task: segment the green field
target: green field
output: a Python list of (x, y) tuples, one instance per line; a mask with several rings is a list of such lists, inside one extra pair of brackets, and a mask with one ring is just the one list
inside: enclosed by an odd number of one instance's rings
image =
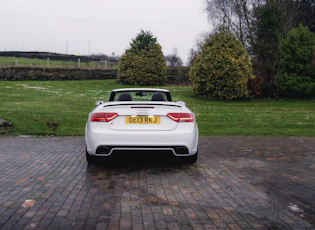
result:
[[(117, 83), (115, 80), (103, 80), (101, 81), (0, 81), (0, 118), (4, 119), (10, 122), (14, 125), (14, 129), (11, 134), (14, 135), (24, 134), (33, 135), (48, 135), (53, 134), (65, 136), (68, 135), (84, 135), (84, 129), (88, 113), (94, 108), (95, 101), (100, 100), (108, 100), (111, 89), (127, 87)], [(206, 136), (227, 135), (240, 135), (261, 136), (265, 135), (278, 136), (315, 136), (315, 100), (263, 100), (241, 101), (207, 101), (194, 98), (189, 86), (164, 86), (171, 91), (174, 101), (181, 100), (185, 101), (190, 109), (196, 114), (200, 135)], [(58, 128), (54, 130), (47, 125), (47, 123), (55, 123), (59, 124)]]
[[(4, 57), (0, 57), (0, 67), (8, 67), (15, 66), (16, 62), (15, 61), (17, 58), (17, 66), (30, 67), (42, 67), (61, 68), (77, 68), (78, 66), (78, 62), (50, 60), (49, 61), (40, 59), (24, 58)], [(105, 62), (80, 62), (80, 68), (93, 69), (116, 69), (118, 68), (117, 64), (114, 65), (109, 62), (105, 66)]]

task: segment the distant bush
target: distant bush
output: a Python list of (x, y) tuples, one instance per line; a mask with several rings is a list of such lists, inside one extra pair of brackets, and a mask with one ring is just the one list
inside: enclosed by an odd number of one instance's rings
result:
[(300, 75), (305, 75), (315, 79), (315, 69), (312, 65), (312, 60), (315, 50), (315, 34), (311, 32), (304, 26), (301, 25), (297, 28), (293, 28), (288, 34), (286, 38), (281, 41), (281, 46), (282, 64), (281, 62), (282, 71), (289, 73), (296, 73)]
[(244, 47), (238, 39), (228, 31), (221, 27), (218, 32), (217, 30), (205, 43), (200, 54), (197, 57), (193, 63), (190, 70), (190, 78), (194, 94), (199, 97), (213, 99), (224, 100), (241, 99), (249, 97), (248, 80), (254, 78), (252, 66), (250, 58)]
[(293, 73), (285, 73), (283, 74), (278, 76), (277, 81), (277, 89), (279, 93), (279, 96), (283, 97), (298, 98), (310, 98), (315, 96), (315, 81), (309, 77), (307, 76), (301, 76), (297, 74)]
[(157, 43), (157, 39), (153, 37), (150, 32), (146, 32), (142, 31), (135, 37), (130, 44), (130, 48), (126, 50), (125, 54), (123, 54), (119, 62), (118, 73), (118, 78), (123, 84), (132, 85), (160, 85), (164, 84), (166, 78), (165, 74), (167, 69), (166, 63), (163, 55), (161, 46)]
[(189, 67), (184, 67), (176, 68), (178, 67), (172, 68), (173, 67), (168, 67), (166, 74), (167, 78), (165, 83), (170, 84), (178, 84), (176, 85), (185, 84), (189, 84)]
[(288, 97), (309, 98), (315, 96), (315, 67), (312, 62), (312, 58), (314, 61), (315, 43), (315, 34), (309, 31), (307, 28), (300, 25), (299, 27), (291, 30), (288, 34), (286, 38), (281, 41), (281, 53), (282, 57), (281, 66), (281, 73), (277, 77), (277, 90), (278, 96), (283, 97)]

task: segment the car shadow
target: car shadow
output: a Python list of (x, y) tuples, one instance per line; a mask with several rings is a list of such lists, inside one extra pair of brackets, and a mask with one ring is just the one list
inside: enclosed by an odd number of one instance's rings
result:
[(117, 169), (122, 167), (127, 168), (137, 167), (146, 168), (158, 167), (177, 166), (181, 166), (182, 164), (179, 159), (176, 158), (171, 156), (167, 157), (154, 156), (146, 157), (140, 157), (129, 156), (125, 157), (117, 157), (101, 158), (97, 160), (94, 164), (88, 166), (92, 166), (94, 165), (99, 167), (103, 167), (109, 169)]

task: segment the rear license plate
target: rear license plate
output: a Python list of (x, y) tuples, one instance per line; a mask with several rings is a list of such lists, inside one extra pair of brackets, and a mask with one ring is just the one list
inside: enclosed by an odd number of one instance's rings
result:
[(160, 116), (127, 116), (126, 119), (126, 124), (160, 124)]

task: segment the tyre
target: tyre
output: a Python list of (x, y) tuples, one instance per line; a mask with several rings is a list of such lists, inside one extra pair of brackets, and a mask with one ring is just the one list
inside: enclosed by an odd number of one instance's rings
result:
[(88, 154), (87, 150), (86, 153), (86, 159), (89, 165), (90, 164), (94, 164), (95, 162), (95, 157)]
[(181, 157), (180, 159), (183, 164), (192, 164), (196, 163), (198, 156), (198, 150), (195, 155), (186, 157)]

